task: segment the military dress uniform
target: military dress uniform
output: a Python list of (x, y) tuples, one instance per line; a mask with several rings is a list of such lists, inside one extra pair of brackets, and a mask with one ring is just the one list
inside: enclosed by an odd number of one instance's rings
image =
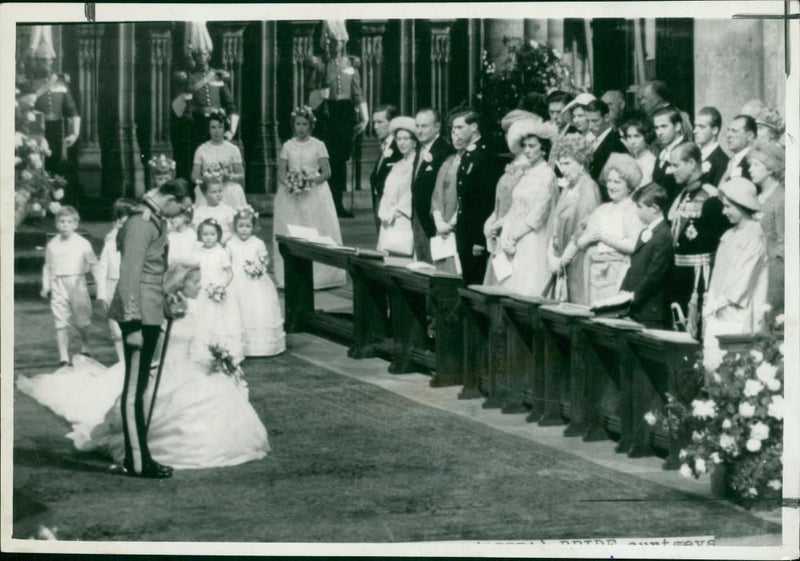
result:
[(77, 107), (68, 87), (69, 78), (66, 74), (59, 75), (54, 73), (47, 78), (42, 78), (31, 80), (25, 83), (21, 89), (24, 94), (36, 94), (34, 109), (44, 114), (45, 128), (44, 134), (52, 154), (45, 158), (45, 169), (51, 173), (63, 175), (65, 158), (64, 135), (64, 120), (78, 116)]
[[(142, 204), (125, 223), (118, 234), (117, 243), (121, 256), (119, 281), (108, 311), (109, 318), (118, 322), (123, 333), (125, 360), (125, 380), (121, 398), (122, 417), (125, 442), (125, 468), (130, 472), (140, 474), (147, 471), (152, 462), (147, 444), (146, 407), (144, 395), (148, 383), (151, 363), (165, 316), (165, 304), (162, 284), (167, 265), (167, 222), (156, 205), (146, 195)], [(140, 350), (127, 343), (128, 334), (141, 330), (143, 342)]]
[(312, 58), (311, 65), (316, 71), (318, 89), (329, 89), (331, 95), (316, 109), (317, 125), (315, 135), (325, 143), (329, 156), (331, 175), (329, 182), (337, 213), (341, 213), (343, 209), (342, 199), (346, 188), (347, 169), (346, 165), (352, 154), (354, 143), (354, 130), (357, 123), (356, 111), (363, 101), (360, 73), (357, 68), (360, 64), (357, 57), (346, 56), (334, 60), (324, 61)]
[(668, 214), (673, 238), (675, 266), (673, 276), (671, 302), (678, 303), (686, 316), (690, 315), (689, 304), (694, 299), (692, 314), (695, 324), (690, 327), (690, 332), (696, 330), (695, 335), (701, 333), (700, 319), (702, 307), (702, 299), (710, 279), (713, 258), (722, 235), (731, 226), (722, 213), (722, 204), (717, 194), (717, 189), (700, 181), (696, 181), (683, 189), (672, 204)]

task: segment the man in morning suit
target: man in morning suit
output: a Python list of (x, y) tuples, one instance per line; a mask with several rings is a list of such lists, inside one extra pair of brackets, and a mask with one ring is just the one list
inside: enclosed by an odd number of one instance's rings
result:
[(595, 138), (593, 142), (593, 155), (589, 165), (590, 176), (599, 184), (602, 201), (606, 202), (610, 201), (606, 186), (601, 180), (602, 171), (611, 153), (620, 153), (627, 154), (628, 150), (622, 142), (617, 131), (612, 125), (609, 106), (601, 100), (594, 100), (587, 105), (585, 109), (590, 129)]
[(414, 255), (416, 260), (432, 263), (430, 248), (430, 239), (436, 235), (437, 231), (431, 212), (431, 200), (435, 185), (438, 172), (445, 159), (454, 151), (447, 141), (440, 136), (441, 122), (440, 114), (434, 109), (426, 108), (417, 112), (416, 119), (416, 128), (419, 146), (415, 161), (412, 179), (412, 225), (414, 240)]
[(733, 153), (725, 173), (722, 178), (721, 183), (733, 177), (743, 177), (750, 180), (749, 163), (746, 157), (753, 145), (757, 137), (757, 124), (754, 118), (748, 115), (742, 115), (735, 116), (728, 127), (726, 137), (728, 145), (728, 149)]
[(703, 183), (718, 187), (728, 165), (729, 158), (719, 145), (718, 137), (721, 130), (722, 120), (721, 115), (715, 107), (703, 107), (697, 114), (693, 133), (695, 143), (700, 147), (703, 160), (702, 165), (703, 175), (701, 179)]
[(452, 117), (451, 133), (454, 146), (457, 150), (461, 147), (466, 147), (459, 166), (456, 179), (458, 206), (458, 216), (455, 230), (458, 256), (461, 262), (463, 278), (466, 284), (480, 284), (484, 277), (488, 256), (483, 229), (484, 222), (493, 211), (496, 185), (501, 173), (501, 169), (496, 158), (481, 135), (478, 124), (479, 116), (477, 112), (467, 109), (455, 113)]
[(123, 337), (125, 360), (125, 375), (120, 404), (122, 415), (125, 450), (123, 468), (127, 475), (154, 478), (163, 478), (172, 476), (172, 469), (153, 461), (148, 448), (146, 419), (149, 406), (143, 402), (150, 375), (150, 366), (159, 337), (165, 313), (165, 304), (162, 284), (167, 265), (167, 219), (178, 214), (189, 193), (188, 185), (184, 179), (175, 179), (147, 192), (141, 204), (128, 219), (118, 233), (117, 243), (121, 256), (119, 281), (108, 311), (109, 318), (119, 322)]
[(653, 118), (657, 143), (661, 148), (657, 156), (652, 176), (652, 181), (660, 185), (666, 189), (671, 202), (675, 197), (679, 189), (670, 170), (671, 153), (674, 148), (685, 141), (683, 134), (680, 114), (675, 108), (665, 108), (657, 111)]
[(381, 222), (377, 214), (384, 187), (385, 182), (391, 168), (390, 164), (399, 161), (402, 157), (390, 132), (389, 123), (399, 113), (394, 105), (384, 105), (377, 108), (373, 115), (373, 127), (377, 137), (380, 142), (378, 158), (370, 175), (370, 182), (373, 211), (377, 231), (380, 231)]
[(631, 257), (630, 266), (621, 286), (621, 290), (633, 293), (628, 314), (632, 319), (651, 328), (668, 329), (670, 324), (669, 301), (668, 289), (674, 264), (673, 242), (669, 224), (665, 221), (665, 212), (668, 201), (666, 190), (653, 182), (634, 192), (632, 198), (636, 204), (639, 217), (647, 227), (641, 232)]

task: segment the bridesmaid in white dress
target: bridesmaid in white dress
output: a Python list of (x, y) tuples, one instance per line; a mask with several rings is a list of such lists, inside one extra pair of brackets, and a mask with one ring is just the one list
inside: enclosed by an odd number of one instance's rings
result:
[[(284, 265), (276, 239), (276, 235), (289, 235), (288, 224), (315, 228), (320, 235), (330, 237), (338, 244), (342, 243), (341, 231), (332, 195), (327, 182), (331, 174), (328, 153), (323, 142), (310, 135), (315, 121), (311, 108), (305, 107), (293, 111), (291, 119), (294, 136), (282, 146), (279, 158), (278, 178), (279, 186), (274, 203), (273, 250), (275, 279), (277, 287), (284, 287)], [(314, 262), (313, 268), (314, 288), (321, 289), (341, 286), (346, 283), (346, 271)], [(300, 192), (290, 193), (287, 179), (289, 171), (304, 171), (308, 177), (307, 188)]]
[[(267, 431), (249, 401), (247, 384), (242, 380), (217, 370), (209, 351), (197, 337), (199, 320), (196, 313), (194, 300), (201, 289), (199, 266), (179, 262), (169, 268), (165, 282), (165, 291), (177, 318), (173, 323), (148, 434), (148, 441), (153, 459), (176, 469), (192, 469), (231, 466), (265, 457), (270, 450)], [(125, 456), (119, 399), (124, 377), (124, 362), (108, 368), (88, 357), (75, 356), (74, 366), (64, 367), (51, 374), (42, 374), (32, 378), (20, 377), (17, 382), (18, 389), (73, 424), (68, 436), (79, 450), (100, 450), (120, 464)], [(153, 385), (145, 393), (145, 403), (151, 404)]]
[(392, 164), (385, 182), (384, 191), (380, 201), (378, 212), (381, 223), (377, 248), (396, 255), (411, 256), (413, 252), (413, 234), (411, 222), (412, 202), (411, 184), (418, 141), (415, 132), (416, 123), (411, 117), (399, 116), (390, 121), (390, 132), (394, 137), (402, 159)]
[(220, 168), (223, 178), (223, 203), (235, 209), (242, 207), (247, 204), (242, 185), (244, 177), (241, 153), (236, 145), (224, 139), (225, 128), (227, 121), (224, 115), (220, 113), (213, 113), (209, 118), (209, 128), (210, 140), (203, 143), (195, 150), (192, 172), (192, 180), (196, 183), (195, 194), (195, 206), (201, 207), (208, 204), (200, 186), (203, 181), (203, 175), (210, 169)]
[(513, 190), (511, 206), (505, 218), (499, 241), (499, 245), (512, 263), (513, 273), (498, 284), (511, 292), (525, 296), (538, 296), (542, 294), (550, 278), (547, 262), (548, 219), (558, 197), (556, 177), (547, 162), (552, 140), (557, 137), (557, 130), (553, 125), (530, 119), (523, 119), (513, 123), (508, 131), (509, 146), (518, 146), (530, 164)]

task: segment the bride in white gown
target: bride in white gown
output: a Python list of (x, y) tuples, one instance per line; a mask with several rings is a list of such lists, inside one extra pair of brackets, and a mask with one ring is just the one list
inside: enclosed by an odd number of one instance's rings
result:
[[(212, 356), (202, 341), (196, 337), (196, 297), (200, 289), (200, 274), (198, 266), (178, 263), (170, 267), (165, 282), (166, 297), (186, 313), (173, 323), (148, 433), (148, 443), (153, 460), (176, 469), (189, 469), (231, 466), (265, 457), (270, 450), (266, 429), (249, 402), (247, 384), (215, 370)], [(72, 431), (67, 435), (79, 450), (98, 450), (106, 452), (119, 464), (124, 459), (124, 443), (119, 399), (124, 380), (124, 362), (108, 368), (90, 358), (77, 354), (73, 366), (62, 367), (55, 372), (17, 380), (17, 388), (72, 424)], [(148, 410), (152, 394), (152, 383), (144, 396)]]

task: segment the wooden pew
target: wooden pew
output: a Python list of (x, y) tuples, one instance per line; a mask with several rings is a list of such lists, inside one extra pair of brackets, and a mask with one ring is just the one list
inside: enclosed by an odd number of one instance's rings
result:
[[(421, 368), (435, 372), (430, 384), (434, 387), (462, 384), (460, 347), (461, 341), (461, 316), (458, 293), (458, 288), (464, 285), (460, 276), (434, 271), (412, 271), (403, 267), (387, 266), (387, 272), (390, 282), (391, 316), (393, 339), (393, 359), (388, 371), (395, 374), (413, 372)], [(432, 340), (428, 335), (428, 302), (435, 327), (435, 336)]]
[(305, 331), (318, 333), (347, 342), (352, 341), (353, 331), (353, 319), (314, 310), (313, 261), (344, 269), (348, 268), (349, 257), (353, 254), (345, 250), (312, 243), (301, 239), (278, 235), (279, 250), (284, 260), (285, 282), (285, 329), (288, 334)]
[(544, 411), (544, 346), (542, 337), (538, 335), (543, 328), (539, 323), (538, 310), (542, 304), (555, 304), (552, 300), (541, 298), (532, 298), (513, 295), (501, 300), (503, 318), (506, 328), (506, 369), (507, 375), (506, 382), (509, 388), (509, 394), (502, 406), (502, 413), (523, 413), (529, 411), (528, 422), (538, 421)]
[(353, 310), (354, 314), (353, 339), (348, 354), (351, 358), (368, 358), (379, 356), (392, 360), (394, 346), (389, 308), (391, 282), (387, 268), (382, 259), (369, 258), (355, 255), (349, 258), (349, 270), (353, 285)]
[(653, 455), (653, 446), (668, 450), (668, 456), (664, 463), (664, 469), (677, 469), (680, 465), (679, 453), (680, 445), (678, 434), (675, 438), (657, 428), (650, 428), (643, 419), (646, 412), (653, 410), (663, 410), (667, 392), (687, 404), (695, 397), (703, 382), (703, 375), (694, 369), (701, 346), (684, 333), (654, 330), (645, 330), (627, 334), (624, 340), (622, 373), (625, 378), (622, 385), (627, 387), (630, 394), (623, 397), (624, 401), (630, 403), (630, 407), (623, 410), (622, 425), (630, 423), (632, 430), (631, 442), (621, 442), (618, 451), (627, 452), (629, 457), (639, 457)]

